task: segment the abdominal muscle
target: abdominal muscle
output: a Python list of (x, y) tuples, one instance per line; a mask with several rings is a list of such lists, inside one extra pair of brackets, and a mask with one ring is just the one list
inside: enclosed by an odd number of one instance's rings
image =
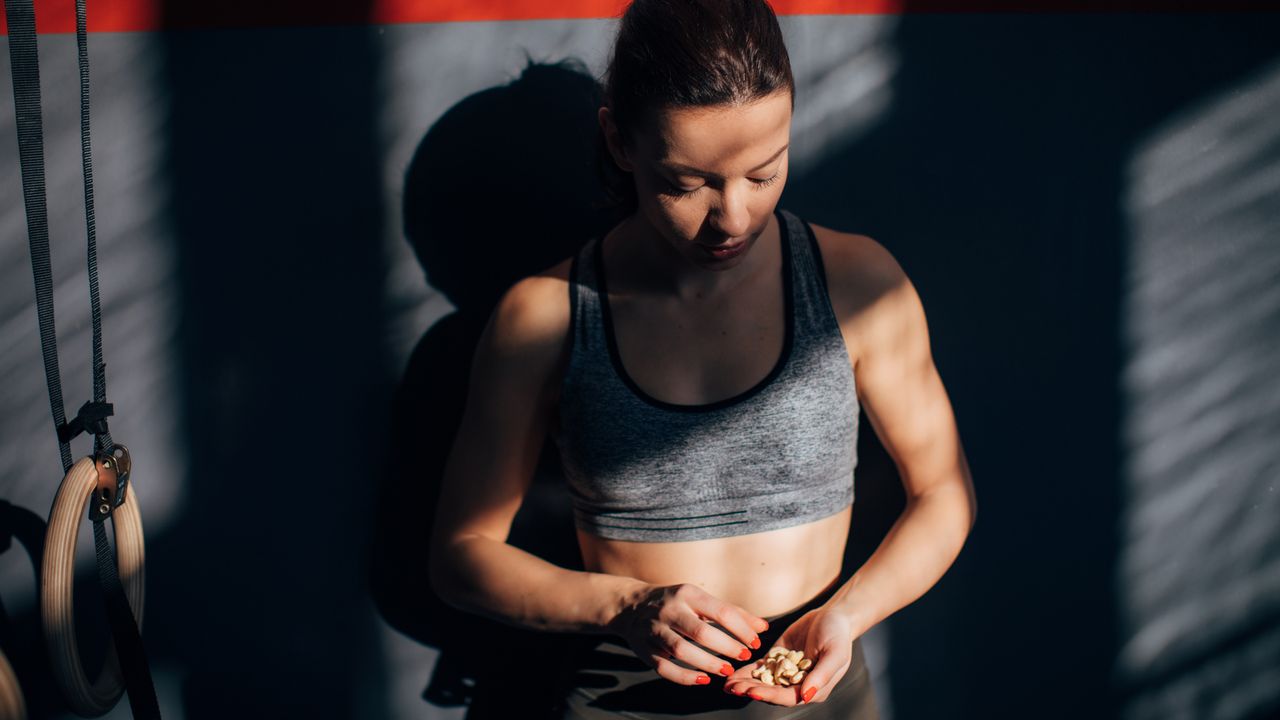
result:
[(753, 534), (697, 541), (655, 543), (609, 540), (578, 530), (579, 543), (585, 567), (589, 571), (632, 577), (655, 585), (694, 584), (716, 597), (761, 617), (772, 617), (788, 613), (816, 597), (839, 577), (850, 523), (851, 508), (846, 508), (839, 513), (810, 523)]

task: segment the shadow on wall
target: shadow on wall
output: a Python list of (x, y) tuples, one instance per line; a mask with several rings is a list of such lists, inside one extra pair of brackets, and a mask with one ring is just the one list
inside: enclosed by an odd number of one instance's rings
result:
[[(181, 690), (187, 720), (236, 717), (370, 717), (386, 715), (381, 691), (361, 696), (362, 687), (382, 682), (375, 622), (359, 579), (365, 575), (364, 540), (374, 495), (366, 479), (380, 473), (384, 414), (392, 384), (382, 328), (384, 285), (381, 177), (377, 137), (379, 54), (373, 35), (342, 28), (169, 30), (162, 34), (170, 126), (165, 151), (181, 302), (177, 343), (190, 474), (185, 511), (166, 535), (149, 541), (148, 649), (157, 668), (172, 656), (186, 672)], [(165, 3), (165, 17), (181, 17), (179, 4)]]
[[(23, 693), (29, 715), (33, 716), (30, 694), (33, 687), (53, 692), (52, 680), (47, 670), (50, 665), (41, 623), (38, 616), (19, 614), (15, 621), (9, 614), (0, 596), (0, 651), (12, 670), (19, 692)], [(25, 560), (30, 566), (37, 597), (41, 583), (41, 571), (47, 527), (46, 519), (25, 508), (0, 500), (0, 554), (11, 552), (25, 555)]]
[[(530, 61), (517, 80), (464, 98), (436, 122), (422, 139), (404, 179), (404, 229), (431, 286), (443, 292), (457, 309), (431, 326), (415, 347), (396, 396), (389, 451), (391, 472), (383, 474), (375, 521), (371, 587), (379, 609), (391, 625), (412, 638), (443, 651), (424, 698), (442, 706), (470, 703), (468, 719), (520, 717), (554, 686), (526, 660), (564, 651), (563, 636), (520, 630), (452, 609), (435, 596), (427, 577), (428, 542), (445, 462), (461, 417), (475, 344), (497, 300), (512, 283), (549, 267), (574, 253), (589, 237), (606, 232), (620, 217), (607, 205), (596, 176), (594, 142), (601, 89), (584, 66), (573, 61), (545, 64)], [(535, 480), (513, 526), (510, 542), (559, 565), (581, 568), (567, 496), (553, 443), (545, 444)]]
[[(845, 148), (833, 148), (811, 173), (791, 180), (786, 191), (795, 210), (819, 223), (876, 237), (894, 253), (916, 285), (929, 315), (935, 359), (950, 393), (974, 473), (982, 516), (956, 564), (929, 594), (893, 618), (890, 674), (894, 718), (967, 717), (1105, 718), (1120, 715), (1130, 691), (1112, 672), (1121, 640), (1117, 624), (1117, 564), (1122, 483), (1120, 449), (1120, 291), (1128, 232), (1122, 213), (1125, 173), (1134, 144), (1178, 109), (1234, 83), (1277, 53), (1278, 16), (1129, 15), (907, 15), (898, 26), (896, 45), (903, 62), (895, 79), (894, 104), (875, 130)], [(859, 485), (887, 497), (893, 493), (860, 474)]]

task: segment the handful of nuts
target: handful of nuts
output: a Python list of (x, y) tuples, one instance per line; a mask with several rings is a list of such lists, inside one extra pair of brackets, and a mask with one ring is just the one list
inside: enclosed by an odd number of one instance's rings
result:
[(757, 661), (757, 667), (752, 670), (752, 677), (767, 685), (783, 686), (784, 687), (801, 683), (812, 663), (811, 659), (804, 657), (803, 651), (797, 650), (791, 650), (781, 647), (773, 647), (764, 659)]

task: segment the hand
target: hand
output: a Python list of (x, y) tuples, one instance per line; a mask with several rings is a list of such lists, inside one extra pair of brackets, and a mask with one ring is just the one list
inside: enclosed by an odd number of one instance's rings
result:
[(609, 624), (609, 629), (625, 639), (637, 656), (656, 670), (659, 676), (681, 685), (704, 685), (710, 683), (710, 676), (731, 676), (733, 668), (725, 659), (744, 661), (750, 658), (751, 651), (760, 647), (759, 633), (768, 628), (768, 622), (738, 607), (719, 600), (692, 583), (667, 586), (646, 586)]
[(812, 659), (813, 663), (800, 684), (786, 687), (767, 685), (751, 677), (755, 662), (739, 668), (725, 684), (724, 691), (777, 705), (792, 706), (805, 702), (821, 702), (825, 700), (851, 665), (854, 631), (851, 622), (843, 615), (831, 612), (825, 607), (818, 607), (802, 616), (783, 632), (776, 645), (792, 650), (802, 650), (806, 658)]

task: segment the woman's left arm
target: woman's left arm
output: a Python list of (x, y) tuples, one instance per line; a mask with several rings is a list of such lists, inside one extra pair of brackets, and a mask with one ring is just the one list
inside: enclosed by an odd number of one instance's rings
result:
[[(836, 302), (837, 312), (847, 309), (842, 321), (853, 352), (855, 376), (861, 403), (879, 439), (894, 460), (906, 493), (906, 508), (874, 553), (827, 603), (828, 608), (847, 617), (856, 637), (923, 595), (940, 579), (957, 557), (976, 519), (976, 497), (951, 404), (933, 361), (925, 313), (915, 288), (889, 253), (871, 239), (853, 235), (859, 265), (856, 271), (857, 288), (844, 288), (846, 298), (853, 294), (852, 302)], [(833, 285), (845, 278), (832, 277)]]
[(825, 231), (824, 255), (833, 305), (850, 351), (860, 401), (877, 434), (897, 466), (907, 497), (906, 508), (873, 554), (827, 602), (796, 621), (781, 637), (778, 644), (816, 656), (816, 662), (799, 687), (769, 687), (749, 679), (749, 668), (725, 689), (778, 705), (824, 701), (850, 666), (852, 642), (878, 623), (926, 593), (955, 561), (976, 519), (976, 497), (950, 401), (933, 362), (924, 310), (914, 287), (890, 254), (873, 239)]

